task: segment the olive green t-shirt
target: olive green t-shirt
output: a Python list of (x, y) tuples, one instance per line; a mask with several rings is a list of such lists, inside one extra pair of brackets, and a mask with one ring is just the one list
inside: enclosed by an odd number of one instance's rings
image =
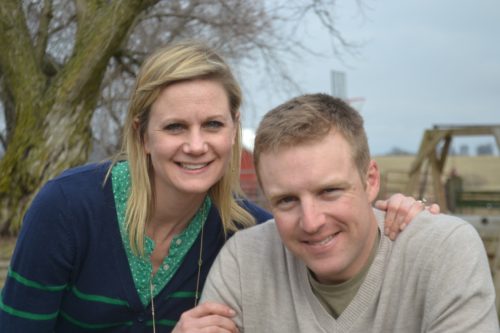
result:
[(326, 310), (335, 318), (339, 317), (341, 313), (345, 310), (355, 296), (363, 282), (374, 259), (380, 239), (380, 233), (377, 233), (377, 237), (368, 260), (368, 264), (363, 267), (363, 270), (351, 279), (338, 284), (322, 284), (317, 281), (309, 270), (309, 279), (313, 292)]

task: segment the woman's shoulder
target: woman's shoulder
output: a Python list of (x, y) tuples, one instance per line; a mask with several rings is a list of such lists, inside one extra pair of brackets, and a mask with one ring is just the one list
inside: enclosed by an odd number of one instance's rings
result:
[(95, 163), (93, 164), (88, 164), (68, 169), (64, 171), (59, 175), (48, 181), (40, 190), (35, 197), (34, 204), (38, 203), (48, 207), (51, 205), (61, 206), (65, 201), (68, 206), (78, 206), (84, 201), (103, 201), (102, 197), (108, 190), (109, 184), (105, 183), (106, 176), (110, 163)]
[(272, 216), (268, 211), (252, 202), (247, 199), (242, 199), (238, 200), (239, 205), (242, 207), (250, 213), (255, 219), (257, 224), (263, 223), (264, 222), (270, 219), (272, 219)]
[(104, 183), (108, 167), (104, 164), (90, 164), (66, 170), (58, 176), (47, 182), (36, 195), (26, 213), (23, 222), (23, 227), (32, 228), (36, 225), (36, 230), (54, 230), (58, 229), (65, 230), (62, 234), (84, 234), (90, 225), (104, 225), (103, 221), (115, 221), (116, 216), (111, 186), (110, 182)]
[(74, 167), (67, 169), (53, 179), (53, 180), (62, 182), (69, 181), (76, 181), (80, 179), (88, 180), (90, 178), (100, 179), (101, 183), (105, 177), (108, 171), (110, 166), (110, 161), (95, 163), (91, 163)]

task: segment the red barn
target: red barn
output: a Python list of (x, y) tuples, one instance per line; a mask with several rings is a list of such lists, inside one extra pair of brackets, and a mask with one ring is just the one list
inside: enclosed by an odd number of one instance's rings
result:
[(254, 134), (253, 130), (249, 129), (243, 129), (242, 134), (242, 140), (243, 146), (241, 159), (240, 180), (241, 187), (243, 191), (250, 200), (262, 206), (266, 205), (265, 204), (265, 200), (258, 184), (257, 178), (253, 161), (253, 152)]

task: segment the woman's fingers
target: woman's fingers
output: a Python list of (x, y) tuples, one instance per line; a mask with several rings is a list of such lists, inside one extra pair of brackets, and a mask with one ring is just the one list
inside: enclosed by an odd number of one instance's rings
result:
[(231, 333), (237, 333), (238, 329), (232, 318), (236, 313), (233, 309), (223, 304), (211, 302), (207, 302), (197, 306), (194, 308), (183, 313), (173, 331), (173, 333), (194, 333), (198, 332)]

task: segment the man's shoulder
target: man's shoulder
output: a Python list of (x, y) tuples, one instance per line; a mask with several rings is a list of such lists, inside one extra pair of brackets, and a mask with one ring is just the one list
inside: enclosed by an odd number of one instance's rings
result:
[(271, 251), (272, 248), (277, 249), (282, 248), (282, 243), (277, 230), (273, 219), (272, 219), (265, 222), (234, 233), (236, 234), (227, 242), (230, 243), (240, 251), (244, 253), (247, 251), (254, 251), (254, 253), (258, 253)]
[(474, 227), (466, 221), (456, 216), (444, 214), (432, 214), (427, 211), (423, 211), (415, 217), (408, 227), (409, 234), (424, 234), (431, 238), (443, 238), (455, 233), (462, 233), (467, 234), (471, 233), (476, 233)]
[[(406, 241), (410, 238), (419, 237), (425, 237), (430, 240), (438, 238), (444, 238), (454, 233), (463, 233), (468, 234), (473, 233), (477, 233), (472, 225), (463, 219), (456, 216), (444, 214), (433, 214), (425, 210), (416, 216), (398, 237)], [(385, 213), (377, 210), (375, 212), (380, 227), (383, 231), (383, 228)]]
[(261, 223), (243, 230), (238, 231), (235, 235), (238, 238), (243, 240), (256, 238), (261, 239), (264, 241), (271, 239), (279, 238), (279, 235), (277, 231), (276, 226), (274, 219), (270, 219)]
[(394, 243), (393, 247), (401, 247), (406, 250), (413, 251), (411, 249), (421, 254), (427, 252), (428, 254), (433, 253), (438, 253), (441, 251), (451, 251), (460, 252), (459, 248), (464, 246), (481, 248), (482, 241), (475, 228), (468, 222), (456, 216), (444, 214), (432, 214), (427, 211), (424, 211), (419, 214), (413, 220), (398, 237)]

